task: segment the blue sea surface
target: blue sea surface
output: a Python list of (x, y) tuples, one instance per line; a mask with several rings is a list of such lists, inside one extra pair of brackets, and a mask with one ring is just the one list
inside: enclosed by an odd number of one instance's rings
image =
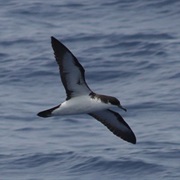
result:
[[(129, 180), (150, 179), (176, 180), (180, 179), (180, 0), (153, 0), (149, 1), (139, 0), (110, 0), (96, 0), (92, 1), (82, 0), (53, 0), (49, 1), (37, 0), (26, 1), (22, 0), (7, 0), (0, 3), (1, 7), (0, 14), (0, 119), (0, 180), (91, 180), (96, 179), (111, 180)], [(60, 80), (58, 67), (55, 61), (50, 41), (52, 35), (65, 44), (79, 60), (85, 69), (87, 82), (93, 91), (103, 94), (112, 95), (121, 100), (121, 104), (128, 109), (127, 113), (117, 109), (113, 109), (120, 113), (135, 133), (137, 138), (137, 144), (135, 145), (126, 142), (115, 136), (103, 125), (88, 115), (61, 116), (43, 119), (35, 115), (40, 111), (50, 108), (64, 101), (66, 97), (63, 85)]]

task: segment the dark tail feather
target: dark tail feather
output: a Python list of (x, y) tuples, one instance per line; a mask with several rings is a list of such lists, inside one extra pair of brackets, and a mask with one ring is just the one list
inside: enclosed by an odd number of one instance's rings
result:
[(50, 117), (52, 113), (55, 109), (59, 108), (60, 105), (57, 106), (52, 108), (44, 111), (42, 111), (37, 114), (38, 116), (46, 118), (46, 117)]

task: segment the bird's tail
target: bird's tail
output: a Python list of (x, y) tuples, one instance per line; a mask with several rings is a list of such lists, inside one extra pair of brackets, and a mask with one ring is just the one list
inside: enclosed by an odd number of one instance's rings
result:
[(44, 118), (49, 117), (53, 116), (52, 115), (52, 112), (56, 109), (60, 107), (60, 105), (59, 105), (57, 106), (56, 106), (50, 109), (39, 112), (37, 115)]

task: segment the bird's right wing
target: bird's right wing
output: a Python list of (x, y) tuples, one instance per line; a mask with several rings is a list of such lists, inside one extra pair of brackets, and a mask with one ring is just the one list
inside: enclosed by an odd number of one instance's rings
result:
[(86, 95), (90, 93), (91, 93), (91, 91), (87, 84), (85, 80), (85, 74), (84, 76), (85, 71), (81, 64), (78, 61), (76, 57), (72, 54), (70, 50), (54, 37), (51, 37), (51, 42), (55, 57), (57, 62), (59, 66), (60, 74), (62, 82), (66, 91), (67, 97), (67, 99), (69, 99), (76, 96), (83, 95), (83, 94)]

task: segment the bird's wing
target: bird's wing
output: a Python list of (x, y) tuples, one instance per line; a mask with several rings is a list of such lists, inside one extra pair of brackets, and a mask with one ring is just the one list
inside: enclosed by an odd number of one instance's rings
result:
[(108, 109), (104, 110), (91, 113), (88, 114), (93, 117), (99, 121), (103, 124), (112, 132), (117, 136), (128, 142), (135, 144), (136, 144), (136, 139), (135, 135), (129, 126), (124, 120), (121, 116), (121, 115), (116, 112), (115, 112), (111, 110)]
[(67, 100), (73, 97), (77, 97), (76, 96), (89, 94), (91, 91), (87, 84), (85, 80), (85, 76), (84, 75), (85, 71), (81, 64), (78, 61), (76, 57), (72, 54), (68, 48), (63, 45), (63, 44), (53, 37), (51, 37), (52, 49), (53, 47), (55, 57), (57, 62), (58, 63), (60, 72), (61, 80), (63, 84), (66, 91), (67, 96)]

